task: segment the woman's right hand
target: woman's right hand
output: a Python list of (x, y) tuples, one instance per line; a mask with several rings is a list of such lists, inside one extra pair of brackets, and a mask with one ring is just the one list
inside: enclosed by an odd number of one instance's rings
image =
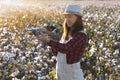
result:
[(44, 33), (46, 34), (42, 34), (38, 35), (38, 39), (43, 42), (45, 43), (49, 43), (51, 39), (48, 35), (49, 34)]

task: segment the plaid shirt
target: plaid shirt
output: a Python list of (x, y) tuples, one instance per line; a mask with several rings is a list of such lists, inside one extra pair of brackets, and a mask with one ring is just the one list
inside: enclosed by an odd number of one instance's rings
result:
[(57, 42), (51, 40), (48, 44), (50, 46), (51, 46), (53, 54), (53, 55), (57, 56), (57, 53), (58, 51), (62, 53), (68, 55), (66, 56), (67, 62), (67, 64), (72, 64), (80, 61), (80, 60), (85, 52), (85, 49), (87, 45), (88, 41), (88, 37), (85, 33), (81, 32), (79, 32), (74, 35), (73, 36), (71, 40), (65, 44), (64, 44)]

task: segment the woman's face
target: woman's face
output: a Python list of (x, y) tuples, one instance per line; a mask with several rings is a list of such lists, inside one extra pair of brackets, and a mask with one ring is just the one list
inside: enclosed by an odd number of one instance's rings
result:
[(65, 14), (65, 18), (66, 22), (69, 27), (73, 26), (73, 25), (76, 21), (77, 20), (77, 16), (73, 14)]

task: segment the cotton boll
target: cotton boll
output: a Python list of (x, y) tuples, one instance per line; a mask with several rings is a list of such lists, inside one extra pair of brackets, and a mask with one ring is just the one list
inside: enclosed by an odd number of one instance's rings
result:
[(45, 65), (48, 69), (48, 64), (46, 63), (44, 63), (44, 67)]
[(46, 46), (47, 49), (48, 47), (48, 49), (52, 47), (48, 46)]
[(4, 48), (6, 51), (9, 47), (10, 46), (4, 46)]
[(45, 76), (41, 76), (43, 77), (40, 77), (40, 79), (44, 79), (43, 80), (47, 78)]
[(102, 32), (98, 31), (97, 30), (97, 34), (102, 35)]
[(105, 59), (103, 57), (99, 57), (99, 60), (102, 61)]
[(110, 55), (111, 53), (111, 52), (108, 48), (105, 52), (105, 55)]
[(49, 61), (54, 62), (54, 60), (52, 59)]
[(113, 67), (116, 72), (119, 68), (118, 67), (118, 66), (115, 66)]
[(104, 43), (100, 43), (99, 46), (101, 48), (103, 48)]
[(120, 68), (120, 64), (119, 63), (118, 68)]
[(109, 35), (110, 38), (114, 37), (112, 36), (114, 35)]
[(42, 58), (41, 60), (40, 58), (40, 62), (43, 62)]
[(114, 53), (112, 54), (115, 55), (116, 55), (120, 53), (119, 50), (120, 49), (116, 49)]
[(90, 26), (91, 24), (92, 23), (87, 23), (88, 27), (89, 25), (91, 29), (92, 29), (92, 26)]
[(44, 53), (45, 49), (42, 47), (40, 50), (41, 53)]
[(91, 54), (91, 56), (95, 53), (97, 49), (96, 49), (93, 45), (89, 51)]
[(116, 65), (117, 60), (116, 59), (112, 59), (112, 61), (111, 59), (112, 65)]
[(43, 56), (43, 59), (47, 59), (47, 56)]
[(109, 15), (105, 14), (103, 16), (104, 22), (107, 22), (107, 16)]
[(107, 50), (108, 49), (104, 47), (102, 50), (103, 50), (103, 52)]
[(16, 36), (16, 33), (12, 34), (12, 40), (14, 40)]
[(93, 17), (94, 21), (98, 20), (98, 16), (99, 18), (98, 14), (94, 14), (94, 19)]
[(108, 54), (107, 57), (105, 54), (104, 58), (107, 59), (108, 58)]
[(22, 18), (24, 19), (28, 16), (26, 15), (22, 16)]
[(37, 45), (36, 49), (39, 50), (40, 50), (41, 46), (42, 45)]
[(34, 51), (35, 49), (35, 47), (31, 47), (31, 50)]
[(46, 23), (44, 23), (43, 26), (46, 27), (49, 25)]
[(115, 48), (118, 49), (116, 48), (120, 49), (120, 42), (115, 42), (114, 45)]
[(55, 60), (56, 58), (56, 56), (52, 56), (52, 59)]
[(105, 66), (110, 66), (110, 63), (105, 63)]
[(12, 74), (15, 76), (19, 74), (21, 72), (17, 71), (16, 71)]
[(120, 15), (118, 15), (116, 20), (115, 22), (117, 25), (120, 21)]
[(110, 35), (110, 31), (107, 31), (107, 35)]
[(94, 29), (94, 32), (97, 32), (97, 29)]
[(105, 41), (107, 44), (108, 40), (108, 39), (106, 39)]
[(120, 41), (120, 36), (117, 36), (117, 40)]
[(3, 29), (3, 33), (6, 34), (7, 32), (7, 27), (4, 27)]

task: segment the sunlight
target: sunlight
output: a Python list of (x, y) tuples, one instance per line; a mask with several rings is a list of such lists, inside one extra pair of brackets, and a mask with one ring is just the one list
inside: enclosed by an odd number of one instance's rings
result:
[(0, 0), (0, 4), (6, 5), (9, 6), (19, 6), (23, 5), (21, 1), (15, 0)]
[(30, 4), (27, 3), (29, 2), (25, 2), (21, 0), (0, 0), (0, 17), (1, 17), (12, 14), (14, 15), (14, 13), (17, 13), (15, 12), (22, 8), (28, 7)]
[(24, 9), (28, 10), (32, 9), (30, 8), (36, 9), (41, 6), (45, 4), (41, 4), (41, 2), (36, 2), (24, 0), (0, 0), (0, 17), (3, 17), (4, 15), (4, 17), (17, 14), (20, 10), (20, 12), (24, 10)]

